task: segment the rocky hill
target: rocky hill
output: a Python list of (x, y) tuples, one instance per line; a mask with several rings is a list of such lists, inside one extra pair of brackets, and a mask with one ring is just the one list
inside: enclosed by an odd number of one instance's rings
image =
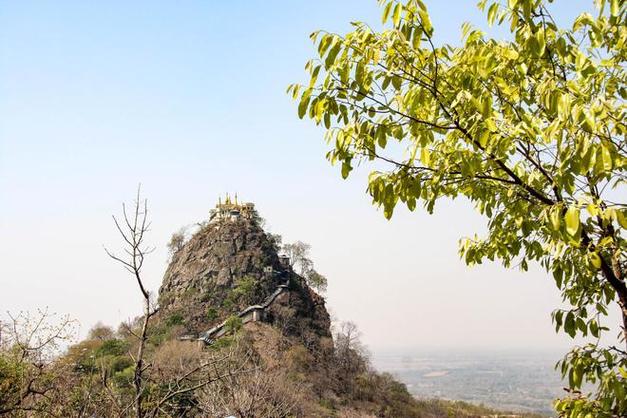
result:
[(305, 280), (293, 271), (286, 259), (280, 260), (277, 246), (272, 237), (265, 233), (255, 218), (238, 217), (207, 223), (172, 255), (172, 260), (165, 274), (159, 294), (160, 317), (163, 321), (180, 324), (182, 334), (198, 336), (251, 306), (260, 306), (281, 287), (286, 287), (264, 310), (264, 321), (274, 325), (287, 335), (298, 336), (308, 343), (331, 335), (329, 315), (325, 307), (324, 299), (306, 285)]

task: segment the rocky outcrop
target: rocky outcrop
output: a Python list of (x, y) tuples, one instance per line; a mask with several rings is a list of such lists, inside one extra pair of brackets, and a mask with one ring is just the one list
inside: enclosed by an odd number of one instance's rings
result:
[(289, 285), (265, 310), (264, 320), (277, 327), (286, 335), (299, 336), (308, 341), (330, 336), (330, 320), (322, 298), (305, 284), (304, 280), (279, 259), (274, 241), (263, 230), (254, 219), (241, 218), (208, 224), (195, 233), (184, 246), (174, 254), (165, 274), (159, 294), (159, 321), (181, 324), (186, 334), (199, 335), (251, 305), (261, 305), (282, 285)]

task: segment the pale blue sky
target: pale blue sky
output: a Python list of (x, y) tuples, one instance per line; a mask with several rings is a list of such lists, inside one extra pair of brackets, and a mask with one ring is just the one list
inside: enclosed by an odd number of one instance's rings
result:
[[(329, 277), (328, 306), (340, 319), (356, 321), (363, 331), (365, 340), (375, 351), (403, 347), (552, 347), (564, 345), (566, 340), (553, 334), (548, 314), (560, 301), (551, 279), (538, 270), (525, 275), (492, 265), (468, 270), (457, 258), (457, 238), (482, 230), (483, 223), (464, 202), (444, 203), (436, 216), (400, 211), (391, 222), (386, 222), (364, 193), (363, 172), (346, 182), (324, 159), (326, 149), (320, 130), (296, 117), (295, 106), (285, 94), (287, 84), (305, 80), (304, 63), (314, 53), (308, 34), (318, 28), (346, 33), (353, 19), (379, 24), (379, 10), (375, 0), (307, 1), (68, 2), (0, 1), (0, 309), (13, 311), (44, 306), (80, 319), (84, 331), (98, 319), (113, 324), (140, 312), (138, 295), (132, 281), (104, 255), (102, 244), (115, 247), (117, 241), (110, 218), (121, 202), (132, 198), (137, 182), (142, 182), (151, 206), (154, 227), (150, 238), (157, 247), (145, 274), (152, 290), (157, 290), (166, 264), (165, 242), (178, 227), (204, 219), (220, 193), (237, 191), (243, 199), (254, 201), (273, 232), (311, 243), (318, 268)], [(482, 17), (472, 1), (427, 1), (440, 41), (457, 42), (462, 21), (482, 22)], [(589, 5), (591, 1), (559, 1), (557, 15), (564, 18)]]

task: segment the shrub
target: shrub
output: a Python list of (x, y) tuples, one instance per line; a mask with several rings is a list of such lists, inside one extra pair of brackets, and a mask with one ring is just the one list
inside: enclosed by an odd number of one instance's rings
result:
[(183, 316), (179, 313), (172, 313), (166, 320), (166, 325), (170, 327), (177, 325), (181, 325), (183, 324), (185, 320)]
[(222, 304), (225, 309), (233, 309), (231, 308), (242, 304), (247, 305), (253, 303), (256, 294), (257, 282), (255, 278), (247, 276), (238, 280), (235, 287), (230, 292), (225, 299)]
[(126, 354), (130, 346), (129, 342), (119, 339), (113, 339), (104, 341), (100, 347), (95, 350), (95, 357), (101, 357), (109, 355), (114, 356), (120, 356)]
[(232, 315), (226, 320), (225, 325), (225, 327), (228, 333), (234, 333), (238, 331), (242, 328), (243, 324), (242, 320), (239, 316), (233, 315)]
[(207, 310), (206, 316), (209, 322), (216, 320), (218, 316), (218, 313), (216, 309), (212, 307), (209, 307)]
[(113, 374), (113, 379), (117, 386), (129, 386), (132, 384), (134, 376), (134, 370), (135, 372), (134, 366), (130, 366), (120, 371)]
[(103, 324), (99, 322), (93, 326), (89, 332), (88, 337), (90, 339), (106, 340), (114, 338), (114, 332), (112, 328)]
[(95, 353), (102, 345), (102, 341), (98, 340), (86, 340), (69, 347), (67, 353), (61, 358), (61, 362), (68, 365), (78, 372), (90, 373), (95, 371)]
[(129, 357), (123, 356), (120, 356), (113, 358), (110, 367), (111, 371), (115, 373), (115, 372), (119, 372), (124, 370), (128, 368), (129, 367), (133, 366), (133, 362)]

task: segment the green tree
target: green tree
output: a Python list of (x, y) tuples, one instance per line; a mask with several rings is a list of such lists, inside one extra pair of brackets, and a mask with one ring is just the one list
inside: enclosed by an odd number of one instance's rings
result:
[[(627, 40), (626, 2), (618, 0), (596, 0), (596, 14), (581, 13), (568, 28), (558, 27), (551, 15), (549, 0), (481, 0), (478, 7), (487, 12), (487, 23), (508, 26), (511, 35), (505, 40), (495, 40), (468, 24), (462, 26), (463, 41), (460, 46), (437, 44), (425, 4), (419, 0), (381, 0), (384, 29), (377, 32), (365, 23), (353, 22), (354, 30), (343, 36), (322, 31), (311, 34), (320, 57), (305, 64), (311, 80), (305, 85), (290, 85), (287, 90), (298, 102), (298, 116), (308, 117), (327, 129), (325, 137), (330, 147), (327, 159), (340, 165), (343, 179), (347, 177), (354, 166), (373, 164), (368, 180), (368, 192), (389, 219), (399, 201), (413, 211), (420, 202), (431, 213), (438, 198), (466, 197), (488, 220), (487, 237), (461, 240), (460, 253), (469, 265), (499, 258), (506, 267), (517, 265), (525, 271), (531, 261), (540, 263), (552, 275), (570, 309), (553, 312), (554, 325), (570, 335), (590, 336), (592, 343), (573, 349), (561, 363), (561, 370), (568, 378), (571, 394), (555, 403), (560, 415), (571, 417), (606, 417), (627, 415), (627, 353), (623, 347), (600, 345), (599, 335), (608, 329), (602, 322), (610, 305), (618, 303), (622, 317), (622, 340), (627, 334), (627, 302), (625, 240), (622, 235), (627, 225), (625, 198), (625, 170), (627, 166), (625, 61)], [(595, 392), (581, 395), (582, 381), (596, 384)]]

